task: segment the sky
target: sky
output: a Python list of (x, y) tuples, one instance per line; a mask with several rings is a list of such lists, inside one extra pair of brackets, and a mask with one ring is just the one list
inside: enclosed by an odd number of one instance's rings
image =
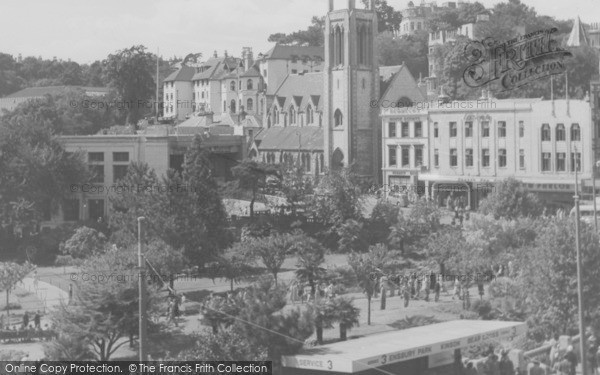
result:
[[(46, 59), (56, 58), (84, 63), (104, 59), (109, 54), (121, 49), (140, 44), (144, 45), (152, 52), (159, 50), (163, 57), (180, 56), (201, 52), (204, 57), (211, 56), (216, 49), (221, 56), (226, 49), (229, 54), (239, 56), (243, 47), (252, 47), (255, 55), (269, 50), (273, 45), (267, 41), (269, 34), (280, 32), (291, 32), (307, 28), (313, 15), (325, 15), (328, 4), (327, 0), (114, 0), (91, 1), (70, 0), (1, 0), (0, 12), (3, 16), (0, 25), (0, 51), (15, 56), (40, 56)], [(538, 13), (562, 19), (571, 19), (579, 15), (584, 23), (600, 22), (600, 0), (521, 0), (527, 5), (535, 8)], [(388, 0), (389, 4), (398, 10), (405, 8), (409, 0)], [(487, 7), (491, 7), (500, 0), (479, 0)], [(335, 0), (335, 8), (343, 7), (345, 0)]]

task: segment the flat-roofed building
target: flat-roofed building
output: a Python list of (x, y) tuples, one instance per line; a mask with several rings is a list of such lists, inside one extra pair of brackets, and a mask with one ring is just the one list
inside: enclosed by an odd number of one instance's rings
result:
[[(493, 183), (511, 176), (523, 182), (528, 189), (538, 193), (548, 204), (571, 207), (577, 167), (580, 184), (589, 186), (593, 163), (592, 130), (590, 102), (583, 100), (564, 100), (544, 101), (540, 99), (510, 99), (502, 100), (489, 97), (478, 100), (442, 102), (436, 101), (416, 107), (382, 109), (384, 143), (387, 147), (383, 160), (384, 185), (421, 184), (421, 192), (443, 203), (448, 196), (463, 197), (472, 208), (476, 208), (479, 201), (489, 193)], [(409, 163), (404, 162), (403, 153), (409, 158), (416, 158), (413, 150), (417, 147), (423, 147), (428, 155), (423, 157), (421, 170), (409, 159)], [(426, 139), (415, 138), (415, 130), (411, 130), (420, 121), (425, 129), (422, 134)], [(398, 152), (394, 163), (391, 146), (403, 150)], [(394, 137), (390, 137), (390, 132), (395, 130)]]

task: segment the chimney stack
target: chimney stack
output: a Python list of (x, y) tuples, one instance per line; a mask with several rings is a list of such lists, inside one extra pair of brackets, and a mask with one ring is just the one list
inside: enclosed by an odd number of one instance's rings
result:
[(253, 57), (252, 48), (250, 47), (243, 47), (242, 54), (242, 56), (244, 64), (244, 71), (248, 71), (252, 65), (253, 63)]
[(218, 57), (218, 54), (216, 50), (214, 50), (214, 52), (213, 57), (216, 58)]
[(350, 10), (354, 10), (355, 8), (355, 0), (348, 0), (348, 9)]
[(224, 57), (227, 58), (228, 57), (228, 53), (226, 49), (224, 52)]
[(334, 9), (334, 0), (329, 0), (329, 12), (333, 11)]

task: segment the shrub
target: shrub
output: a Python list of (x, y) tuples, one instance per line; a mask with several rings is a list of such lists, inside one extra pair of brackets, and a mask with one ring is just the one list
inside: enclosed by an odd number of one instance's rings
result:
[(475, 300), (472, 304), (471, 308), (473, 312), (477, 312), (480, 318), (481, 319), (486, 320), (490, 320), (494, 318), (493, 313), (493, 311), (491, 303), (487, 300)]

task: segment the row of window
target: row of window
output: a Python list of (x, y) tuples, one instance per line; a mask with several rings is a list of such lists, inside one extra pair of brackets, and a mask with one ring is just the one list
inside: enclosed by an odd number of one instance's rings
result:
[[(560, 152), (555, 154), (555, 158), (554, 171), (559, 172), (566, 172), (566, 153)], [(553, 171), (552, 160), (552, 154), (549, 152), (543, 152), (541, 160), (541, 170), (545, 172)], [(581, 171), (581, 153), (577, 152), (578, 153), (570, 152), (570, 167), (569, 171), (574, 171), (577, 167), (577, 171)]]
[[(564, 124), (557, 124), (555, 131), (555, 141), (566, 141), (566, 132)], [(581, 136), (579, 124), (575, 123), (571, 125), (570, 132), (570, 141), (580, 141)], [(541, 130), (541, 141), (551, 141), (551, 132), (549, 124), (543, 124)], [(505, 121), (498, 121), (497, 130), (498, 128), (498, 138), (505, 138), (507, 134), (507, 126)], [(481, 121), (481, 135), (483, 138), (490, 137), (490, 121)], [(458, 136), (458, 127), (457, 122), (449, 122), (449, 131), (451, 139)], [(473, 122), (465, 122), (464, 131), (464, 135), (468, 138), (473, 136)], [(525, 130), (523, 121), (519, 121), (519, 136), (520, 138), (524, 137)], [(434, 138), (439, 138), (439, 124), (435, 121), (433, 128)], [(393, 124), (395, 123), (390, 123), (390, 127)]]
[[(566, 132), (564, 124), (557, 124), (555, 131), (555, 141), (566, 141)], [(580, 141), (580, 129), (579, 124), (573, 123), (570, 128), (570, 141)], [(541, 130), (541, 141), (551, 141), (551, 129), (549, 124), (543, 124)]]
[(172, 100), (174, 99), (173, 93), (166, 93), (165, 96), (165, 101)]
[[(559, 172), (566, 172), (566, 153), (556, 153), (556, 161), (554, 171)], [(542, 155), (541, 169), (543, 172), (552, 171), (552, 154), (544, 151)], [(578, 171), (581, 171), (581, 153), (576, 153), (572, 152), (570, 156), (570, 167), (569, 171), (574, 171), (576, 167)], [(499, 149), (497, 157), (498, 163), (498, 167), (502, 168), (507, 166), (507, 153), (506, 149)], [(490, 149), (482, 149), (481, 154), (481, 167), (490, 167)], [(473, 149), (465, 149), (465, 167), (473, 167), (474, 164)], [(458, 167), (458, 150), (454, 148), (450, 150), (450, 157), (449, 162), (451, 167)], [(525, 149), (519, 149), (519, 169), (525, 169)], [(435, 168), (439, 168), (439, 150), (434, 148), (434, 157), (433, 164)]]
[[(253, 99), (251, 98), (247, 98), (245, 108), (242, 108), (242, 100), (239, 100), (240, 111), (252, 111), (254, 110)], [(230, 112), (235, 113), (236, 113), (237, 109), (237, 107), (235, 99), (230, 100)], [(223, 101), (223, 112), (227, 112), (227, 101)]]
[[(410, 137), (410, 126), (409, 122), (401, 122), (401, 126), (400, 137), (405, 138)], [(388, 125), (388, 134), (389, 138), (393, 138), (397, 137), (397, 127), (395, 122), (390, 122)], [(415, 138), (419, 138), (423, 136), (422, 129), (422, 122), (414, 122), (414, 134), (413, 132)]]
[[(406, 168), (410, 168), (410, 147), (406, 146), (400, 146), (400, 166)], [(398, 165), (397, 154), (397, 146), (389, 146), (388, 151), (389, 158), (388, 159), (390, 168)], [(418, 146), (414, 147), (414, 163), (415, 167), (420, 167), (423, 163), (423, 148)]]
[[(507, 166), (507, 153), (506, 149), (498, 149), (498, 153), (497, 157), (498, 163), (498, 167), (502, 168)], [(465, 167), (474, 167), (474, 152), (472, 148), (467, 148), (465, 151)], [(481, 167), (490, 167), (490, 150), (486, 148), (481, 150)], [(458, 151), (455, 147), (450, 150), (449, 163), (451, 167), (458, 167)], [(522, 148), (519, 152), (519, 169), (525, 169), (525, 152)], [(434, 168), (439, 168), (439, 150), (434, 148), (434, 160), (433, 162)]]
[[(405, 32), (409, 31), (409, 25), (410, 27), (410, 31), (414, 31), (415, 29), (415, 22), (410, 22), (410, 25), (407, 21), (404, 25), (404, 30)], [(422, 24), (421, 22), (417, 22), (416, 25), (416, 30), (421, 30)]]
[[(104, 152), (88, 152), (88, 168), (92, 174), (91, 183), (104, 183), (105, 174), (104, 173), (104, 160), (105, 162)], [(120, 163), (113, 165), (113, 183), (115, 183), (126, 176), (129, 163), (129, 152), (113, 152), (112, 157), (113, 163)]]
[[(281, 112), (277, 106), (275, 106), (272, 113), (268, 118), (269, 127), (272, 121), (273, 124), (280, 124), (280, 114), (283, 113), (283, 125), (287, 126), (289, 121), (290, 125), (299, 125), (303, 126), (305, 119), (307, 124), (314, 124), (315, 119), (314, 116), (314, 111), (312, 105), (309, 104), (306, 108), (305, 115), (304, 117), (299, 114), (294, 106), (290, 105), (287, 112)], [(336, 114), (337, 115), (338, 111), (341, 116), (341, 112), (337, 109)], [(320, 116), (319, 118), (319, 126), (320, 124)]]
[[(253, 90), (253, 85), (254, 87), (253, 81), (252, 79), (248, 79), (246, 82), (246, 89), (249, 90)], [(230, 91), (236, 91), (236, 83), (235, 81), (231, 81), (230, 84)], [(239, 90), (242, 90), (242, 82), (240, 79), (239, 84)]]
[[(274, 164), (280, 163), (289, 164), (293, 164), (295, 159), (294, 153), (282, 152), (276, 158), (276, 153), (272, 152), (266, 152), (268, 153), (263, 153), (262, 157), (263, 163)], [(311, 172), (311, 155), (308, 153), (302, 153), (300, 156), (300, 162), (304, 171), (307, 172)], [(315, 157), (315, 173), (322, 173), (323, 169), (324, 157), (322, 153)], [(297, 159), (297, 153), (296, 156)]]

